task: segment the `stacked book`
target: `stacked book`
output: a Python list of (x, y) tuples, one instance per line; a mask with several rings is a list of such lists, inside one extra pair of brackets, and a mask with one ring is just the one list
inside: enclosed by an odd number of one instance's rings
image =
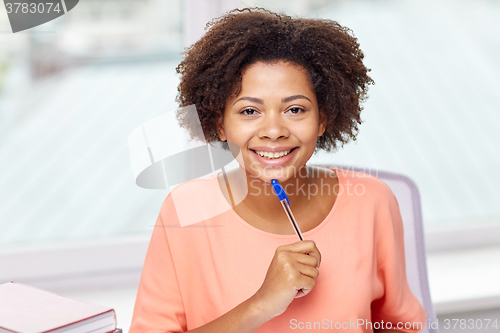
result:
[(113, 309), (76, 300), (43, 290), (18, 283), (12, 282), (0, 284), (0, 333), (91, 333), (101, 333), (116, 332), (116, 317)]

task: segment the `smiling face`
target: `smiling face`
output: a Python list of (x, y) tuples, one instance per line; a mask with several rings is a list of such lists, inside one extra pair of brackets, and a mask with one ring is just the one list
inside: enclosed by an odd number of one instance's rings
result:
[(300, 66), (286, 62), (280, 61), (275, 63), (268, 63), (258, 62), (245, 69), (242, 74), (241, 91), (237, 96), (233, 96), (227, 101), (223, 119), (219, 119), (218, 126), (219, 139), (235, 144), (240, 148), (241, 152), (237, 159), (240, 165), (244, 166), (248, 173), (266, 182), (276, 179), (280, 182), (284, 182), (297, 174), (300, 168), (304, 166), (314, 152), (318, 137), (324, 133), (327, 120), (320, 118), (316, 96), (314, 92), (307, 72)]

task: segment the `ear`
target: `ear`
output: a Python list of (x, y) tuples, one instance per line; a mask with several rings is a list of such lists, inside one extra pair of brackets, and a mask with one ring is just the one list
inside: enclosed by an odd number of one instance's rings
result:
[(219, 115), (217, 121), (217, 130), (219, 137), (221, 141), (225, 141), (227, 140), (224, 129), (223, 120), (223, 116), (221, 115)]
[(319, 122), (318, 133), (318, 137), (322, 136), (326, 130), (327, 118), (326, 114), (324, 111), (320, 111), (319, 114)]

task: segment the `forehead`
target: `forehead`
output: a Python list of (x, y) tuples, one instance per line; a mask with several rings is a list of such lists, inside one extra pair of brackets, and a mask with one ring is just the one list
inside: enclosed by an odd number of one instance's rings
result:
[(293, 78), (303, 80), (306, 82), (310, 83), (309, 75), (303, 66), (293, 63), (281, 60), (274, 62), (265, 62), (259, 61), (248, 66), (242, 70), (242, 80), (246, 79), (248, 81), (250, 78), (254, 80), (271, 81)]
[(242, 73), (241, 89), (238, 96), (250, 93), (256, 93), (264, 95), (275, 94), (288, 94), (303, 93), (314, 94), (311, 81), (308, 72), (302, 66), (292, 63), (283, 61), (271, 62), (273, 63), (259, 61), (245, 68)]

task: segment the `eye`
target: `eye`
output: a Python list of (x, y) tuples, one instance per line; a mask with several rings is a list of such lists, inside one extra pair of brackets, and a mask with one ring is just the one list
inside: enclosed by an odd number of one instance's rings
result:
[(298, 114), (306, 111), (305, 110), (305, 109), (298, 107), (294, 107), (292, 108), (291, 108), (287, 111), (289, 111), (293, 114)]
[(258, 112), (256, 110), (251, 108), (248, 108), (243, 110), (239, 113), (241, 114), (249, 116), (254, 115)]

